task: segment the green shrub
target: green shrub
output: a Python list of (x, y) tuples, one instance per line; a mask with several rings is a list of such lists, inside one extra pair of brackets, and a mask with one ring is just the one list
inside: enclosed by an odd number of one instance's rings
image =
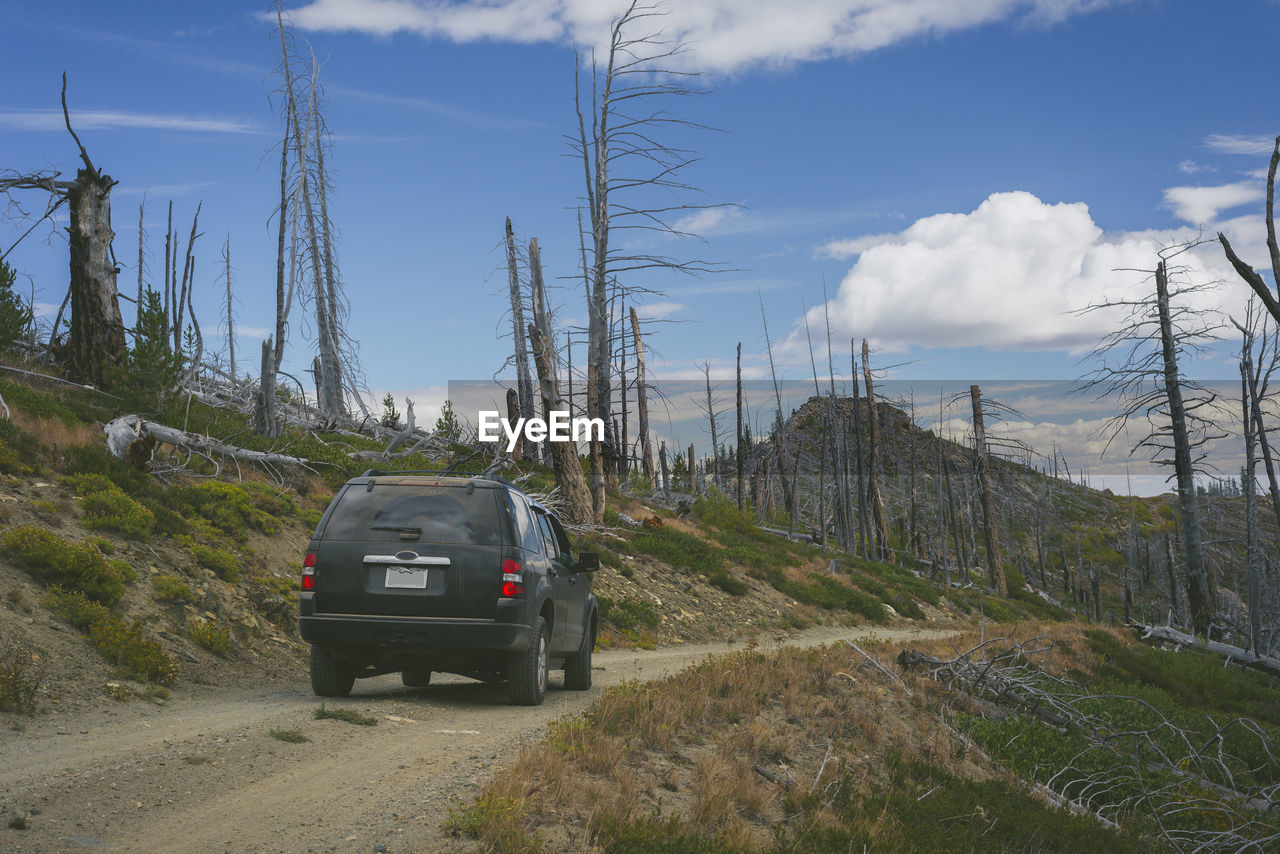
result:
[(195, 590), (176, 576), (165, 575), (153, 578), (152, 583), (155, 590), (155, 598), (159, 601), (165, 602), (194, 603), (198, 601), (199, 597)]
[(84, 496), (80, 500), (83, 512), (80, 524), (91, 528), (113, 530), (135, 539), (144, 539), (151, 533), (155, 523), (155, 515), (142, 504), (120, 491), (105, 491)]
[(200, 646), (219, 655), (224, 655), (231, 650), (231, 637), (229, 629), (221, 624), (205, 620), (196, 620), (189, 625), (188, 632), (191, 638)]
[(634, 598), (615, 600), (602, 596), (597, 599), (599, 618), (621, 629), (632, 629), (639, 625), (656, 626), (660, 623), (660, 615), (652, 602), (646, 600)]
[(512, 854), (533, 854), (542, 850), (542, 844), (536, 835), (530, 835), (527, 829), (529, 821), (528, 806), (525, 802), (507, 797), (486, 795), (478, 798), (469, 806), (452, 810), (446, 819), (445, 828), (450, 833), (462, 835), (481, 841), (488, 850), (508, 852)]
[(174, 489), (179, 511), (202, 518), (224, 534), (238, 541), (246, 540), (250, 527), (266, 533), (273, 533), (276, 529), (273, 518), (255, 507), (248, 492), (240, 485), (214, 481)]
[(88, 544), (69, 542), (37, 526), (21, 526), (0, 534), (0, 549), (9, 559), (35, 576), (44, 580), (84, 594), (91, 599), (106, 604), (113, 604), (123, 595), (125, 582), (133, 571), (125, 572), (127, 565), (117, 561), (107, 561), (98, 549)]
[(126, 623), (113, 615), (105, 606), (91, 600), (78, 591), (70, 591), (52, 584), (49, 589), (45, 601), (46, 606), (77, 628), (85, 632), (92, 643), (109, 662), (118, 666), (129, 675), (140, 680), (166, 684), (174, 679), (178, 671), (177, 662), (165, 652), (159, 642), (147, 637), (141, 622)]
[(38, 464), (39, 445), (33, 437), (9, 420), (0, 420), (0, 473), (9, 474), (31, 474), (37, 470)]
[(134, 342), (127, 355), (124, 370), (128, 382), (112, 384), (122, 390), (128, 401), (138, 407), (153, 409), (160, 408), (178, 386), (185, 368), (185, 357), (180, 349), (175, 349), (167, 332), (168, 322), (160, 296), (155, 290), (148, 289), (139, 308), (134, 330)]
[(716, 570), (708, 575), (708, 580), (710, 584), (735, 596), (741, 596), (745, 594), (749, 591), (748, 585), (723, 570)]
[(0, 712), (31, 713), (35, 711), (35, 701), (43, 681), (43, 676), (35, 658), (29, 650), (6, 643), (0, 650)]
[(800, 602), (831, 610), (844, 610), (865, 616), (874, 621), (883, 621), (886, 617), (883, 606), (879, 600), (847, 585), (834, 577), (814, 572), (808, 573), (806, 581), (802, 582), (791, 579), (780, 568), (772, 567), (751, 574), (769, 582), (774, 588)]
[(56, 419), (68, 426), (75, 426), (83, 420), (93, 420), (83, 419), (68, 405), (54, 395), (38, 391), (25, 383), (0, 379), (0, 393), (11, 408), (20, 410), (30, 417)]
[(25, 337), (33, 317), (33, 309), (14, 288), (16, 277), (15, 269), (0, 259), (0, 348), (8, 348)]
[(190, 552), (200, 566), (210, 569), (221, 578), (227, 582), (234, 583), (239, 580), (240, 572), (240, 561), (234, 554), (226, 550), (194, 543), (190, 547)]
[(723, 567), (723, 557), (720, 552), (697, 536), (669, 527), (641, 529), (631, 538), (630, 545), (635, 551), (651, 555), (677, 569), (685, 569), (703, 573), (709, 573)]
[(79, 496), (86, 496), (102, 492), (115, 493), (122, 492), (121, 488), (115, 483), (104, 475), (96, 472), (84, 472), (63, 476), (59, 481), (70, 488)]
[(157, 492), (157, 485), (147, 473), (138, 470), (112, 455), (100, 444), (67, 447), (63, 452), (63, 469), (70, 476), (85, 474), (94, 474), (99, 475), (113, 483), (128, 494), (138, 499)]

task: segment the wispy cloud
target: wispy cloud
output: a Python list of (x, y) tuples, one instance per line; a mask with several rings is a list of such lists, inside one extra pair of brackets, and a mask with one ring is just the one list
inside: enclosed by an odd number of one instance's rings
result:
[(1228, 154), (1253, 155), (1269, 154), (1274, 148), (1274, 138), (1263, 136), (1213, 134), (1205, 139), (1204, 144), (1209, 148)]
[(1241, 182), (1224, 185), (1208, 186), (1184, 186), (1169, 188), (1164, 191), (1164, 204), (1179, 218), (1194, 225), (1215, 221), (1222, 211), (1262, 199), (1264, 195), (1262, 188), (1252, 183)]
[(1215, 167), (1207, 165), (1200, 164), (1191, 159), (1187, 159), (1180, 162), (1177, 167), (1180, 172), (1190, 175), (1202, 172), (1213, 172), (1217, 171)]
[[(104, 130), (135, 129), (259, 135), (267, 133), (249, 122), (241, 119), (165, 114), (141, 113), (101, 110), (75, 110), (74, 124), (77, 130)], [(64, 117), (59, 110), (0, 110), (0, 128), (17, 131), (65, 131)]]
[[(689, 50), (679, 58), (697, 69), (727, 73), (753, 66), (784, 66), (802, 62), (865, 53), (922, 36), (938, 36), (1001, 22), (1047, 25), (1106, 6), (1108, 0), (967, 0), (958, 3), (933, 0), (796, 0), (783, 15), (773, 0), (686, 0), (666, 8), (658, 24), (667, 37), (687, 43)], [(626, 0), (489, 0), (483, 3), (447, 3), (434, 0), (312, 0), (289, 12), (294, 25), (304, 30), (353, 31), (384, 38), (400, 32), (461, 42), (494, 40), (522, 43), (567, 42), (588, 45), (604, 45), (611, 19), (627, 7)]]
[(675, 302), (656, 302), (637, 307), (637, 313), (643, 317), (654, 319), (665, 319), (670, 317), (683, 311), (686, 307), (683, 303)]
[(369, 102), (424, 111), (464, 124), (487, 128), (516, 129), (546, 128), (546, 124), (540, 121), (475, 112), (433, 99), (397, 95), (339, 86), (330, 86), (325, 89), (327, 94)]

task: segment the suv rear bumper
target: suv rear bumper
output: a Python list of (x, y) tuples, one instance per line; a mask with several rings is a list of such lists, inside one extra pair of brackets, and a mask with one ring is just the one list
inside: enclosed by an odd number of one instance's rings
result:
[(526, 625), (482, 619), (440, 618), (411, 618), (340, 614), (302, 615), (298, 621), (301, 637), (309, 643), (332, 647), (417, 647), (424, 652), (454, 650), (487, 650), (515, 652), (527, 649), (530, 643), (530, 628)]

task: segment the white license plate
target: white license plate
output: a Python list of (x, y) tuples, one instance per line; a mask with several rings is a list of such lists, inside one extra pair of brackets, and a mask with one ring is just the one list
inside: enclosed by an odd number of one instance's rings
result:
[(427, 568), (405, 568), (387, 567), (384, 584), (385, 588), (416, 589), (425, 589), (427, 585)]

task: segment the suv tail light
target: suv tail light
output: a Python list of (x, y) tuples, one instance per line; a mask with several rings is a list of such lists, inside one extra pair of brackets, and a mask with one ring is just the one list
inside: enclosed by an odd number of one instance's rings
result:
[(304, 559), (304, 565), (301, 582), (302, 589), (305, 591), (310, 591), (315, 589), (315, 567), (317, 555), (313, 552), (308, 552)]
[(522, 565), (514, 559), (505, 559), (501, 565), (502, 573), (502, 596), (507, 597), (523, 596), (524, 592)]

